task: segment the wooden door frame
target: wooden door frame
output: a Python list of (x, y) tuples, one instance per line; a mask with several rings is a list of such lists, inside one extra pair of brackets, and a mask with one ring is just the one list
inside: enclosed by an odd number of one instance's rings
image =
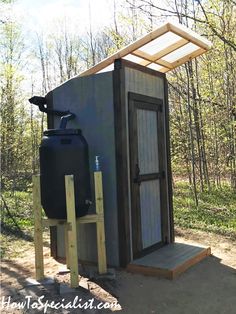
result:
[(169, 217), (166, 218), (163, 227), (164, 237), (163, 237), (166, 243), (170, 243), (174, 241), (173, 207), (172, 200), (171, 172), (170, 155), (169, 122), (168, 111), (169, 113), (168, 100), (168, 95), (166, 75), (164, 74), (123, 59), (118, 59), (114, 61), (113, 82), (113, 87), (114, 109), (116, 157), (117, 185), (118, 222), (119, 244), (119, 258), (121, 267), (126, 267), (128, 263), (132, 260), (131, 251), (130, 212), (129, 211), (130, 207), (128, 194), (129, 188), (128, 161), (128, 153), (127, 148), (128, 144), (127, 131), (127, 122), (126, 109), (125, 105), (127, 96), (125, 92), (125, 66), (163, 79), (164, 83), (164, 102), (163, 111), (165, 122), (165, 135), (166, 140), (165, 144), (166, 148), (166, 169), (165, 183), (168, 184), (168, 189), (165, 201), (166, 203), (166, 211), (168, 210)]
[[(132, 226), (136, 225), (135, 231), (132, 227), (132, 238), (133, 258), (138, 258), (164, 245), (164, 236), (163, 227), (165, 219), (165, 203), (163, 204), (165, 200), (165, 190), (162, 183), (165, 174), (163, 158), (164, 152), (164, 136), (159, 136), (164, 133), (163, 99), (161, 99), (148, 96), (131, 92), (128, 92), (128, 110), (129, 132), (129, 144), (130, 152), (129, 156), (130, 170), (131, 203), (131, 218)], [(159, 170), (160, 175), (159, 179), (160, 185), (160, 195), (161, 217), (161, 241), (146, 248), (142, 248), (141, 214), (139, 185), (133, 183), (132, 181), (135, 176), (134, 169), (131, 165), (136, 163), (136, 159), (138, 159), (138, 153), (137, 122), (135, 110), (140, 109), (147, 110), (151, 110), (157, 114), (157, 129)], [(147, 107), (140, 104), (147, 103)], [(130, 132), (132, 126), (134, 129)], [(149, 174), (149, 180), (151, 179)], [(147, 179), (148, 175), (146, 175)]]

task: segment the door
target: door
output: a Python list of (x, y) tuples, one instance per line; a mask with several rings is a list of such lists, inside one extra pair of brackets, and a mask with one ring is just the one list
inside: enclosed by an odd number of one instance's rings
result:
[(157, 247), (162, 245), (163, 241), (162, 230), (162, 216), (161, 181), (164, 175), (163, 167), (164, 137), (162, 108), (163, 104), (162, 100), (137, 94), (129, 93), (129, 135), (130, 157), (131, 203), (131, 218), (132, 238), (133, 258), (141, 256), (145, 253)]

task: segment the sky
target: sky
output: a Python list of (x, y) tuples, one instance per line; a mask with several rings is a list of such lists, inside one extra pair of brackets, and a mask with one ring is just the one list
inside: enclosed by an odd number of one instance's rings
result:
[[(98, 29), (108, 25), (112, 22), (113, 16), (113, 10), (114, 0), (14, 0), (13, 5), (4, 5), (4, 7), (0, 8), (0, 19), (7, 20), (11, 18), (19, 23), (24, 41), (27, 47), (33, 46), (37, 44), (36, 35), (49, 34), (61, 29), (58, 26), (58, 19), (64, 20), (66, 16), (66, 25), (68, 31), (72, 30), (72, 34), (78, 33), (80, 35), (84, 35), (89, 31), (90, 17), (91, 17), (93, 31), (100, 30)], [(31, 73), (27, 66), (31, 69), (35, 65), (31, 59), (30, 65), (25, 64), (24, 71), (28, 71)], [(22, 83), (24, 89), (31, 90), (28, 80)], [(120, 2), (123, 0), (116, 0), (116, 2)], [(29, 53), (26, 48), (26, 54)]]
[[(103, 26), (108, 25), (112, 18), (113, 4), (113, 0), (35, 0), (17, 0), (14, 6), (15, 14), (27, 30), (32, 31), (36, 31), (44, 28), (48, 29), (53, 28), (53, 24), (56, 19), (65, 17), (66, 15), (68, 21), (73, 20), (79, 27), (78, 32), (84, 32), (89, 26), (89, 17), (91, 13), (92, 28), (96, 29)], [(90, 13), (89, 12), (89, 7), (91, 8)]]

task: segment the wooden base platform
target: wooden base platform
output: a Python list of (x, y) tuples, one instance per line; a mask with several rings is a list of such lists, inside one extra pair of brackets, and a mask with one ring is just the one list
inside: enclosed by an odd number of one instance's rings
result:
[(187, 269), (200, 261), (211, 254), (211, 251), (210, 247), (202, 247), (181, 243), (174, 243), (165, 246), (141, 258), (135, 260), (126, 267), (129, 272), (142, 274), (147, 275), (163, 277), (169, 279), (174, 279), (182, 273)]

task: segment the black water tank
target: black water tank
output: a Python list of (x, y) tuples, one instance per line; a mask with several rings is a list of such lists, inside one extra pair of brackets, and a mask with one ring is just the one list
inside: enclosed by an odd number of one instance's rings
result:
[(64, 175), (74, 174), (75, 194), (76, 218), (87, 214), (91, 197), (90, 178), (89, 166), (88, 145), (81, 131), (77, 129), (52, 129), (44, 132), (44, 135), (40, 147), (40, 164), (41, 186), (41, 199), (42, 205), (48, 218), (66, 219), (66, 208), (65, 185)]

